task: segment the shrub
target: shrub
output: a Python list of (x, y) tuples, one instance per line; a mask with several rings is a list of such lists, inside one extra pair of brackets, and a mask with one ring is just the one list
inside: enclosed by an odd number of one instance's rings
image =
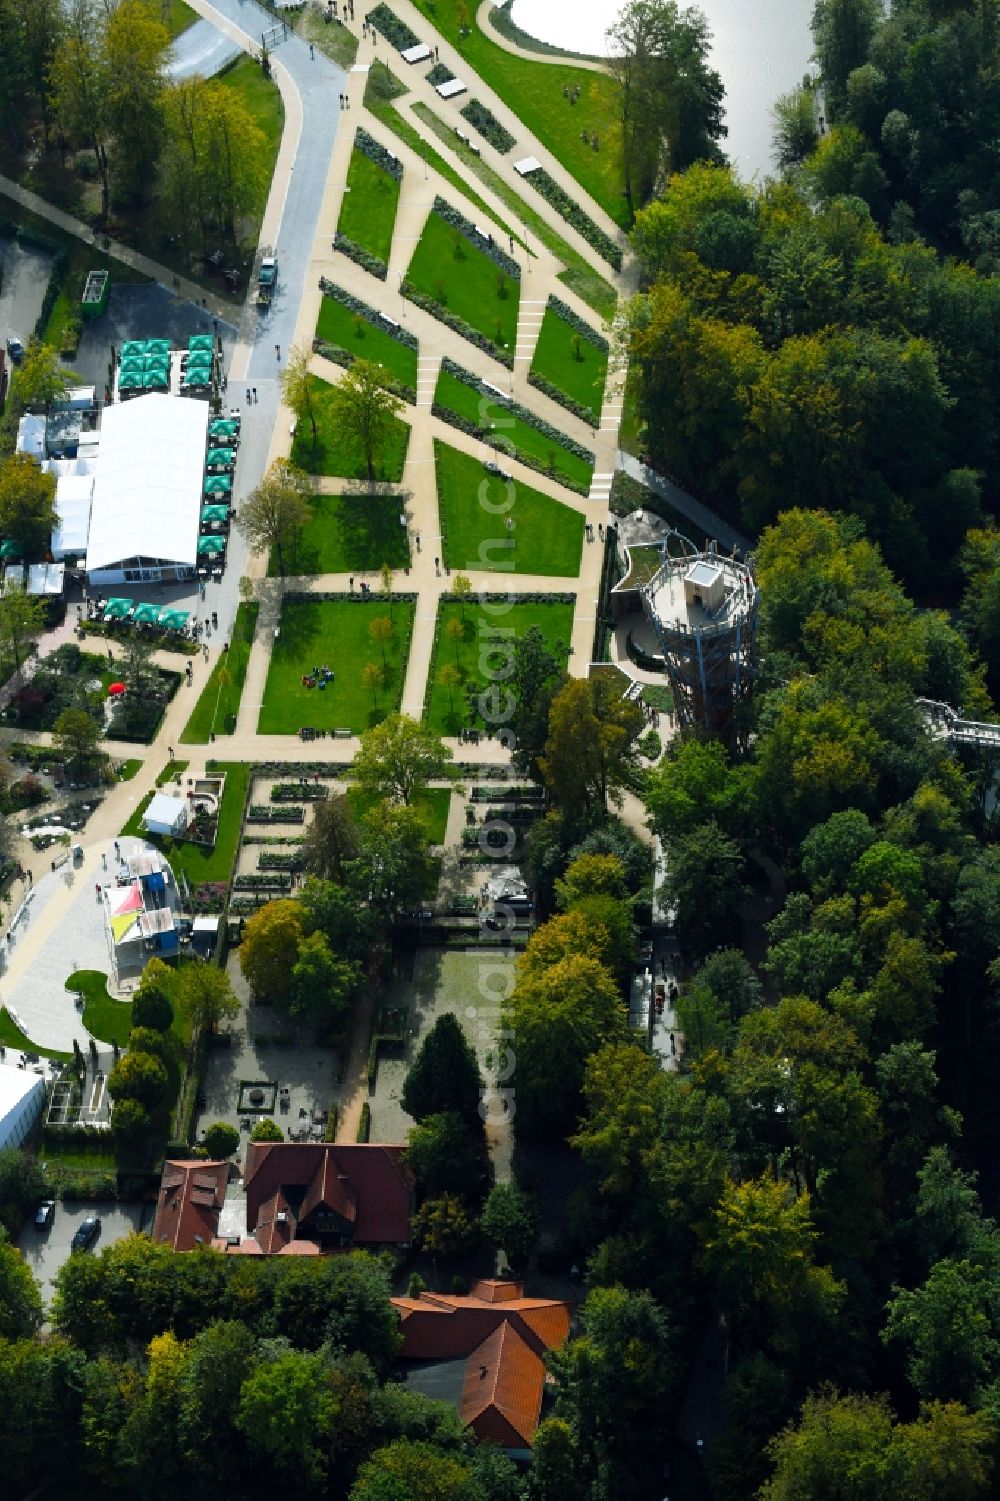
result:
[(387, 264), (369, 251), (338, 231), (333, 238), (333, 249), (341, 252), (358, 264), (370, 274), (383, 281), (387, 280), (388, 270)]
[(471, 99), (460, 111), (461, 115), (492, 145), (502, 154), (506, 154), (515, 144), (515, 138), (487, 108), (479, 100)]
[(622, 250), (579, 206), (555, 181), (544, 168), (539, 168), (530, 174), (526, 179), (567, 222), (572, 225), (615, 270), (620, 270), (622, 263)]
[(403, 175), (403, 166), (398, 157), (374, 138), (362, 126), (356, 129), (354, 145), (363, 154), (397, 180), (401, 180)]
[(521, 271), (520, 264), (498, 246), (491, 233), (486, 239), (479, 233), (475, 225), (440, 196), (436, 196), (432, 208), (435, 213), (498, 266), (503, 272), (520, 281)]
[(360, 1117), (357, 1132), (357, 1142), (363, 1144), (369, 1142), (371, 1122), (371, 1112), (369, 1103), (366, 1100), (362, 1105)]
[(270, 1118), (264, 1118), (256, 1123), (251, 1132), (251, 1141), (258, 1142), (275, 1142), (284, 1140), (284, 1134), (280, 1126)]
[(239, 1131), (227, 1122), (218, 1121), (210, 1125), (204, 1132), (202, 1144), (209, 1157), (216, 1159), (224, 1159), (234, 1155), (239, 1145)]
[(367, 15), (368, 22), (400, 52), (404, 51), (419, 44), (420, 39), (407, 24), (400, 20), (388, 6), (380, 1)]

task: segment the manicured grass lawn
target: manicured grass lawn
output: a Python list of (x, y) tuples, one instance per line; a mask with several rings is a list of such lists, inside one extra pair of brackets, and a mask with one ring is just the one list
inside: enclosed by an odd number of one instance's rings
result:
[(156, 783), (157, 787), (161, 787), (186, 771), (189, 764), (187, 760), (170, 760), (164, 770), (157, 776)]
[(80, 970), (69, 976), (66, 982), (66, 989), (84, 997), (83, 1024), (94, 1037), (106, 1043), (117, 1043), (119, 1047), (125, 1047), (132, 1024), (132, 1002), (123, 1002), (112, 998), (108, 992), (105, 973), (94, 970)]
[[(429, 726), (438, 734), (455, 735), (463, 725), (483, 727), (484, 722), (478, 711), (468, 700), (470, 692), (477, 695), (496, 681), (485, 675), (481, 662), (487, 638), (480, 625), (474, 601), (465, 605), (464, 615), (460, 603), (446, 600), (439, 606), (438, 637), (423, 717)], [(567, 655), (572, 634), (574, 603), (554, 601), (526, 601), (514, 603), (501, 613), (489, 616), (489, 624), (498, 630), (515, 632), (513, 638), (504, 635), (495, 657), (487, 659), (486, 670), (505, 671), (509, 645), (533, 626), (538, 625), (553, 650), (560, 641)], [(450, 690), (439, 678), (445, 664), (457, 665), (462, 682)], [(456, 644), (447, 636), (447, 622), (454, 617), (463, 621), (464, 632)]]
[[(365, 478), (367, 471), (361, 450), (349, 436), (338, 430), (331, 409), (332, 386), (318, 377), (310, 376), (314, 391), (317, 433), (314, 439), (308, 420), (299, 423), (293, 443), (291, 458), (293, 463), (311, 474), (338, 476), (348, 478)], [(376, 463), (376, 479), (397, 483), (402, 474), (410, 432), (409, 425), (397, 418), (394, 423), (392, 436)]]
[[(480, 461), (437, 440), (434, 445), (439, 512), (444, 532), (442, 547), (445, 564), (454, 569), (494, 568), (504, 571), (576, 578), (580, 567), (584, 526), (583, 515), (518, 480), (513, 484), (514, 502), (507, 511), (501, 509), (509, 500), (507, 483), (486, 473)], [(509, 531), (505, 523), (509, 516), (514, 526)]]
[[(273, 647), (258, 728), (260, 734), (294, 734), (305, 725), (329, 730), (349, 727), (356, 734), (381, 721), (398, 706), (402, 691), (414, 612), (413, 601), (395, 600), (392, 604), (393, 635), (385, 644), (384, 683), (374, 691), (364, 682), (363, 667), (370, 662), (382, 667), (382, 649), (368, 631), (372, 620), (389, 616), (389, 601), (378, 597), (366, 602), (358, 599), (295, 600), (286, 598), (282, 608), (280, 634)], [(316, 666), (330, 666), (336, 679), (323, 690), (305, 688), (300, 680)]]
[(328, 295), (323, 297), (316, 329), (316, 337), (351, 352), (360, 358), (376, 362), (383, 366), (400, 385), (415, 389), (417, 376), (417, 351), (392, 338), (383, 328)]
[[(399, 524), (400, 502), (396, 497), (376, 495), (319, 495), (311, 498), (312, 519), (303, 530), (288, 568), (295, 575), (361, 572), (377, 570), (387, 561), (394, 569), (408, 566), (410, 555), (406, 529)], [(277, 576), (276, 560), (272, 558), (269, 573)]]
[(352, 152), (338, 225), (338, 232), (363, 247), (384, 263), (388, 263), (401, 182), (355, 147)]
[(156, 19), (166, 26), (171, 38), (174, 39), (189, 28), (198, 18), (198, 14), (184, 0), (164, 0), (149, 0), (148, 7)]
[[(512, 418), (503, 416), (502, 404), (498, 402), (492, 408), (492, 422), (503, 435), (505, 451), (516, 457), (521, 454), (529, 455), (540, 461), (554, 479), (565, 478), (588, 489), (592, 474), (592, 466), (516, 415)], [(435, 390), (435, 402), (478, 425), (482, 425), (481, 396), (477, 391), (442, 368)]]
[(410, 92), (381, 61), (376, 61), (371, 65), (364, 97), (365, 107), (390, 131), (405, 143), (446, 181), (450, 183), (506, 234), (514, 237), (516, 243), (524, 244), (520, 234), (504, 220), (494, 213), (460, 175), (419, 133), (394, 107), (392, 101)]
[(516, 336), (520, 287), (518, 280), (506, 274), (487, 256), (436, 213), (429, 215), (406, 275), (406, 280), (427, 296), (442, 303), (450, 311), (481, 332), (490, 340), (513, 349)]
[(117, 777), (119, 781), (128, 781), (134, 778), (143, 765), (142, 761), (138, 759), (128, 759), (118, 764)]
[(248, 666), (259, 607), (257, 603), (242, 602), (238, 607), (229, 649), (218, 658), (180, 738), (182, 744), (208, 744), (212, 734), (229, 734), (233, 730)]
[[(422, 815), (431, 844), (444, 844), (451, 795), (451, 788), (418, 788), (414, 794), (410, 805)], [(351, 788), (346, 795), (354, 816), (359, 818), (379, 801), (374, 794), (364, 793), (358, 788)]]
[(259, 164), (260, 183), (253, 214), (259, 221), (265, 207), (284, 123), (284, 109), (277, 85), (264, 76), (258, 63), (248, 56), (242, 56), (218, 75), (218, 82), (237, 92), (260, 130), (264, 133), (265, 143)]
[(645, 425), (639, 407), (638, 377), (630, 370), (626, 378), (625, 391), (619, 430), (619, 446), (626, 452), (637, 458), (642, 453), (645, 442), (644, 431)]
[(531, 230), (539, 241), (564, 263), (565, 269), (558, 277), (593, 308), (604, 322), (611, 322), (617, 302), (617, 292), (553, 227), (542, 213), (528, 203), (468, 145), (457, 138), (452, 127), (421, 100), (414, 104), (414, 112), (449, 148), (462, 162), (464, 166), (482, 181), (511, 211), (527, 230)]
[[(192, 887), (204, 882), (229, 882), (237, 853), (243, 813), (250, 781), (250, 768), (247, 764), (210, 761), (208, 765), (209, 774), (224, 773), (226, 778), (215, 846), (211, 849), (181, 841), (173, 841), (168, 858), (175, 872), (183, 871)], [(152, 793), (141, 801), (122, 829), (121, 835), (142, 838), (161, 849), (166, 842), (145, 832), (142, 817), (152, 797)]]
[[(474, 9), (458, 0), (414, 0), (417, 7), (521, 119), (530, 132), (546, 145), (616, 222), (628, 227), (620, 143), (620, 93), (618, 84), (607, 74), (552, 62), (533, 63), (496, 45), (479, 28)], [(600, 150), (581, 139), (582, 129), (598, 136)], [(462, 36), (460, 17), (472, 15), (469, 35)], [(562, 91), (580, 87), (579, 99), (573, 105)]]
[(5, 1048), (23, 1051), (33, 1051), (44, 1057), (57, 1059), (62, 1062), (67, 1062), (72, 1058), (72, 1054), (44, 1048), (30, 1040), (15, 1023), (6, 1009), (0, 1009), (0, 1042)]
[(552, 306), (547, 305), (531, 366), (532, 371), (546, 379), (573, 399), (591, 410), (599, 418), (607, 373), (608, 355), (574, 330)]

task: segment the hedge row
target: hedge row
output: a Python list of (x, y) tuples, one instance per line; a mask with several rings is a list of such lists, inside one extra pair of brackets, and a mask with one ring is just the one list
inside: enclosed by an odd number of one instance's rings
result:
[(383, 35), (400, 53), (419, 44), (420, 39), (385, 3), (378, 3), (366, 16), (369, 25), (375, 27), (378, 33)]
[(459, 113), (492, 145), (502, 154), (506, 154), (516, 143), (515, 138), (481, 102), (473, 98)]
[(367, 250), (337, 231), (332, 242), (334, 250), (341, 252), (354, 261), (371, 274), (384, 282), (387, 278), (388, 272), (387, 265)]
[(277, 783), (271, 787), (271, 798), (273, 803), (288, 803), (319, 801), (324, 800), (328, 797), (328, 789), (321, 784), (299, 782)]
[(405, 279), (400, 286), (401, 294), (420, 308), (433, 316), (485, 353), (511, 370), (515, 364), (513, 352), (501, 348), (488, 338), (449, 310), (445, 305), (417, 290)]
[(606, 261), (616, 270), (620, 270), (622, 263), (622, 250), (579, 206), (555, 181), (543, 167), (531, 172), (526, 179), (567, 222), (572, 225), (597, 252)]
[(270, 852), (263, 852), (258, 855), (257, 865), (259, 871), (300, 871), (304, 865), (304, 856), (300, 854), (282, 854)]
[(547, 303), (547, 309), (551, 309), (561, 319), (602, 353), (607, 354), (610, 348), (608, 340), (570, 307), (554, 295), (550, 294)]
[[(499, 435), (479, 428), (475, 423), (443, 406), (439, 402), (434, 402), (431, 409), (432, 415), (470, 436), (480, 440), (495, 448), (499, 455), (506, 457), (516, 457), (517, 461), (525, 467), (552, 478), (549, 468), (542, 461), (524, 453), (511, 454), (509, 449), (500, 446), (501, 440)], [(568, 476), (561, 474), (557, 476), (559, 483), (578, 494), (589, 495), (589, 486), (578, 483)]]
[[(348, 370), (356, 360), (363, 357), (338, 345), (334, 345), (314, 338), (312, 342), (312, 351)], [(415, 406), (417, 394), (415, 387), (406, 385), (393, 379), (382, 366), (383, 373), (382, 385), (405, 402)]]
[(250, 874), (240, 875), (235, 878), (233, 885), (235, 891), (249, 891), (272, 890), (286, 891), (291, 888), (292, 878), (290, 873), (276, 871), (265, 874)]
[(507, 274), (520, 281), (521, 273), (520, 265), (497, 244), (491, 232), (485, 240), (474, 224), (440, 196), (436, 196), (432, 208), (448, 225), (456, 230)]
[(534, 371), (529, 371), (528, 384), (538, 389), (550, 399), (556, 402), (591, 427), (598, 428), (599, 418), (592, 408), (585, 406), (546, 378)]
[(247, 823), (266, 823), (277, 822), (300, 823), (304, 822), (305, 812), (303, 806), (291, 806), (273, 807), (269, 805), (257, 805), (251, 804), (248, 811), (247, 818)]
[(363, 127), (358, 126), (356, 130), (354, 146), (373, 162), (397, 180), (401, 180), (403, 175), (403, 165), (399, 159), (366, 131)]
[(425, 76), (427, 82), (436, 88), (440, 85), (450, 82), (455, 76), (447, 65), (439, 62), (434, 65)]
[(320, 290), (327, 296), (366, 319), (397, 342), (416, 351), (419, 347), (419, 339), (407, 329), (398, 323), (392, 323), (383, 318), (380, 312), (327, 278), (321, 277), (319, 281)]

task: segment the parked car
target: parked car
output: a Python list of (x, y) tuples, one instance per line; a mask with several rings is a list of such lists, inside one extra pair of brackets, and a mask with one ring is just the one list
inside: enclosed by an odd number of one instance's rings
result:
[(71, 1251), (88, 1249), (96, 1237), (101, 1227), (101, 1218), (96, 1215), (88, 1215), (75, 1232), (71, 1244)]
[(14, 365), (18, 365), (23, 361), (26, 351), (25, 347), (20, 338), (12, 334), (6, 339), (6, 347), (7, 353)]
[(42, 1201), (37, 1210), (35, 1218), (35, 1226), (39, 1229), (46, 1229), (52, 1224), (54, 1216), (55, 1204), (54, 1200), (48, 1199)]

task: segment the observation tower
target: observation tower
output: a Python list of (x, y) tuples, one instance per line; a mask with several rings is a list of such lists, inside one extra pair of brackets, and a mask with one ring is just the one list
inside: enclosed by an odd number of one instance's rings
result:
[(718, 552), (713, 542), (700, 551), (681, 533), (672, 530), (665, 541), (662, 565), (640, 591), (645, 614), (655, 632), (663, 654), (681, 726), (719, 737), (732, 749), (744, 742), (746, 717), (740, 712), (751, 691), (757, 668), (757, 651), (759, 591), (750, 564)]

